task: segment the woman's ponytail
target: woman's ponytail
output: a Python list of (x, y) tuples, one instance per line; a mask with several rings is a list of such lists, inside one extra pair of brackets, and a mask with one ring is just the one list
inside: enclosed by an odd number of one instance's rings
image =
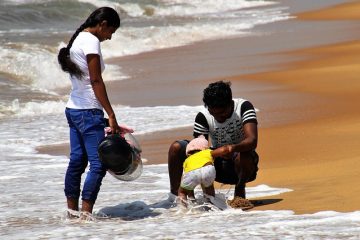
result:
[(83, 73), (77, 65), (71, 60), (70, 55), (70, 48), (68, 47), (63, 47), (65, 48), (61, 48), (58, 55), (58, 61), (63, 71), (67, 72), (71, 75), (76, 75), (74, 76), (80, 77), (84, 74)]
[(74, 76), (80, 77), (84, 74), (83, 73), (79, 67), (78, 66), (78, 65), (73, 62), (70, 57), (70, 48), (71, 48), (74, 41), (80, 32), (84, 30), (87, 27), (86, 22), (80, 26), (73, 35), (68, 44), (67, 47), (61, 48), (58, 55), (58, 61), (63, 71), (67, 72), (71, 75), (76, 75)]

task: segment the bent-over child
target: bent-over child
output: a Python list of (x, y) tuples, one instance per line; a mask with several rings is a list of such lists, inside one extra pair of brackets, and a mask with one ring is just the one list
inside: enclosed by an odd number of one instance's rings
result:
[(216, 173), (214, 165), (214, 158), (228, 154), (230, 151), (231, 146), (224, 146), (211, 151), (208, 142), (203, 135), (201, 135), (194, 139), (189, 142), (186, 148), (186, 153), (187, 157), (183, 165), (183, 174), (180, 186), (178, 193), (180, 200), (185, 201), (188, 199), (186, 197), (195, 198), (194, 194), (194, 190), (196, 186), (201, 185), (203, 190), (204, 194), (209, 195), (215, 197), (215, 192), (213, 182), (215, 181)]

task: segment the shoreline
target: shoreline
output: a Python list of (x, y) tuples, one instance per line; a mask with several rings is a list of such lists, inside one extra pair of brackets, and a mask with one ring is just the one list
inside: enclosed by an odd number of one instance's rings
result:
[[(163, 104), (172, 105), (178, 104), (201, 105), (201, 99), (199, 94), (209, 82), (224, 78), (232, 81), (234, 94), (251, 100), (260, 111), (258, 117), (264, 124), (259, 125), (259, 142), (260, 168), (257, 179), (247, 186), (255, 186), (261, 184), (292, 189), (294, 191), (275, 196), (281, 201), (275, 203), (256, 207), (255, 210), (291, 210), (298, 214), (311, 213), (328, 210), (339, 211), (356, 211), (360, 196), (355, 195), (360, 189), (357, 185), (356, 170), (359, 166), (358, 156), (360, 155), (356, 142), (360, 142), (360, 114), (356, 112), (360, 101), (358, 94), (360, 88), (357, 78), (359, 74), (359, 61), (356, 55), (360, 44), (357, 40), (360, 35), (357, 21), (342, 23), (345, 9), (356, 9), (355, 13), (360, 13), (360, 3), (346, 3), (338, 6), (312, 11), (310, 16), (300, 12), (299, 18), (285, 22), (267, 25), (262, 27), (271, 29), (283, 25), (283, 30), (271, 36), (261, 38), (251, 37), (254, 42), (246, 43), (246, 38), (219, 40), (202, 43), (110, 60), (128, 69), (132, 69), (134, 76), (130, 81), (111, 82), (109, 94), (112, 102), (140, 106), (145, 103), (151, 106)], [(166, 163), (168, 147), (174, 140), (192, 137), (192, 127), (137, 136), (148, 164)], [(326, 19), (327, 11), (334, 24), (314, 24), (315, 30), (309, 24), (317, 19)], [(55, 150), (50, 145), (39, 149), (41, 153), (56, 152), (64, 152), (64, 144)], [(297, 33), (286, 32), (293, 26), (301, 26)], [(202, 65), (211, 66), (209, 72), (203, 73)], [(137, 99), (131, 98), (140, 91), (144, 94)], [(304, 42), (291, 42), (304, 35)], [(128, 90), (123, 94), (115, 94), (122, 89)], [(359, 20), (360, 16), (352, 16), (352, 20)], [(321, 18), (316, 18), (317, 11), (321, 13)], [(249, 46), (248, 50), (243, 50), (242, 46)], [(135, 72), (139, 68), (144, 70), (140, 73)], [(323, 32), (316, 33), (317, 29)], [(268, 197), (264, 201), (272, 199)]]
[[(267, 128), (261, 129), (261, 134), (264, 138), (259, 147), (259, 154), (266, 158), (260, 161), (262, 170), (255, 183), (264, 182), (271, 185), (290, 188), (293, 192), (281, 194), (282, 201), (271, 205), (256, 207), (260, 210), (271, 209), (275, 210), (290, 209), (299, 214), (330, 210), (344, 212), (358, 210), (359, 196), (356, 194), (360, 189), (356, 183), (360, 152), (356, 143), (360, 142), (360, 114), (354, 109), (359, 109), (359, 97), (360, 85), (358, 81), (360, 62), (356, 54), (360, 48), (360, 41), (350, 41), (340, 43), (296, 50), (285, 53), (296, 56), (307, 56), (302, 60), (287, 64), (284, 70), (254, 74), (245, 77), (258, 81), (268, 81), (283, 84), (292, 89), (305, 93), (314, 94), (323, 98), (328, 104), (313, 103), (310, 107), (317, 111), (315, 120), (310, 114), (308, 120), (301, 123), (296, 123), (276, 128)], [(327, 10), (334, 20), (334, 9), (345, 11), (348, 7), (357, 9), (359, 14), (360, 7), (358, 3), (346, 3), (326, 9), (320, 10), (321, 18), (326, 18)], [(300, 14), (301, 20), (315, 19), (316, 11), (310, 15)], [(343, 14), (339, 14), (338, 19), (342, 19)], [(360, 13), (356, 19), (360, 20)], [(282, 150), (278, 150), (280, 145)]]

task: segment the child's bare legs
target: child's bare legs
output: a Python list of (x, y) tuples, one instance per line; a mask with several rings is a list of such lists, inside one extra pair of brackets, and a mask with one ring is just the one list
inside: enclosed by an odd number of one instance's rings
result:
[(178, 192), (178, 196), (181, 200), (185, 200), (185, 201), (187, 200), (187, 196), (188, 194), (187, 190), (181, 187), (179, 187)]
[(187, 204), (187, 200), (188, 196), (190, 198), (195, 198), (194, 195), (194, 191), (192, 190), (188, 190), (181, 187), (180, 187), (178, 191), (178, 196), (180, 200), (180, 203), (184, 205), (186, 208)]
[(187, 200), (187, 197), (191, 198), (195, 198), (194, 193), (194, 191), (192, 190), (188, 190), (181, 187), (180, 187), (178, 191), (178, 194), (179, 198), (184, 199), (182, 200)]

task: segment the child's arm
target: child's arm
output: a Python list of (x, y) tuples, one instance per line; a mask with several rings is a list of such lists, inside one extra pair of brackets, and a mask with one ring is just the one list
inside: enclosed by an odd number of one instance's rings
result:
[(211, 154), (213, 158), (220, 157), (226, 157), (230, 155), (228, 154), (231, 154), (233, 150), (233, 145), (227, 145), (220, 147), (211, 151)]

